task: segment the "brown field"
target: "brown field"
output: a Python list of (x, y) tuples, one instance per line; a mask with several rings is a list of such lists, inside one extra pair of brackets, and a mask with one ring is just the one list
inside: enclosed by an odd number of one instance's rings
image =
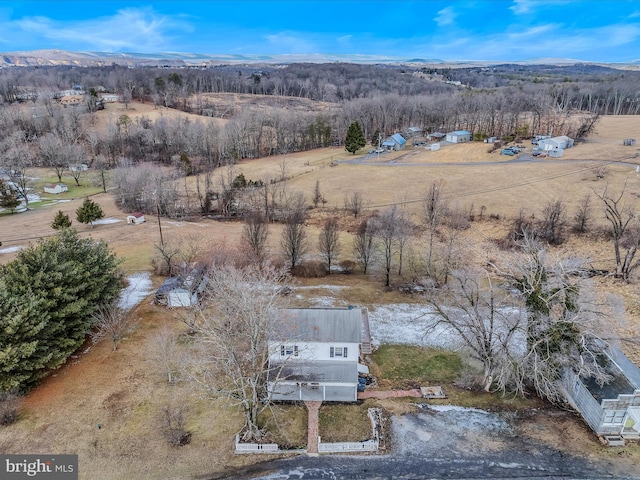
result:
[[(179, 330), (183, 327), (170, 313), (145, 301), (136, 309), (140, 319), (136, 329), (114, 353), (106, 341), (80, 353), (28, 395), (17, 423), (0, 431), (0, 452), (79, 453), (81, 478), (101, 479), (130, 478), (193, 478), (262, 459), (232, 455), (232, 438), (243, 422), (235, 410), (193, 394), (189, 385), (167, 386), (145, 359), (148, 336), (165, 324)], [(392, 204), (405, 202), (417, 222), (420, 216), (422, 198), (430, 183), (442, 181), (445, 199), (461, 209), (477, 213), (484, 206), (484, 220), (473, 222), (470, 229), (459, 234), (468, 261), (482, 263), (502, 255), (494, 242), (506, 233), (510, 219), (522, 209), (537, 217), (546, 203), (559, 198), (566, 202), (571, 215), (582, 196), (602, 191), (607, 184), (610, 190), (618, 192), (627, 181), (627, 201), (639, 209), (640, 184), (635, 169), (637, 147), (622, 147), (622, 140), (640, 131), (640, 117), (603, 117), (592, 139), (567, 151), (563, 158), (531, 163), (516, 163), (489, 151), (486, 144), (451, 145), (434, 152), (418, 149), (386, 154), (368, 164), (342, 163), (358, 158), (337, 147), (243, 162), (233, 168), (253, 180), (279, 178), (284, 168), (289, 189), (302, 191), (310, 198), (317, 180), (328, 204), (310, 212), (309, 244), (314, 254), (318, 229), (325, 217), (338, 215), (342, 229), (343, 258), (350, 258), (350, 235), (359, 221), (341, 211), (345, 196), (356, 190), (367, 199), (369, 212)], [(98, 194), (93, 197), (103, 208), (106, 217), (123, 221), (92, 227), (73, 223), (82, 235), (105, 240), (123, 261), (124, 271), (151, 270), (150, 261), (160, 234), (155, 216), (149, 215), (144, 225), (129, 225), (109, 194)], [(82, 197), (70, 201), (0, 218), (0, 250), (24, 245), (55, 232), (48, 226), (59, 208), (74, 218)], [(340, 298), (348, 302), (368, 306), (376, 303), (417, 301), (396, 291), (385, 291), (377, 278), (364, 279), (359, 275), (336, 275), (318, 280), (295, 280), (305, 286), (333, 284), (347, 286)], [(205, 219), (191, 222), (178, 222), (162, 219), (164, 240), (198, 238), (209, 243), (236, 246), (243, 226), (237, 222), (219, 222)], [(194, 433), (191, 445), (178, 449), (166, 445), (155, 419), (161, 406), (182, 397), (190, 406), (189, 429)], [(636, 287), (607, 278), (594, 280), (600, 290), (616, 293), (626, 300), (626, 318), (619, 327), (620, 335), (637, 341), (640, 324), (640, 296)], [(612, 268), (612, 244), (594, 239), (573, 237), (551, 254), (589, 256), (595, 268)], [(125, 111), (121, 105), (111, 105), (97, 116), (101, 125), (122, 114), (155, 116), (184, 114), (137, 104)], [(603, 456), (587, 432), (575, 436), (591, 448), (590, 456)], [(636, 362), (640, 362), (640, 349), (633, 343), (623, 343), (623, 348)], [(606, 179), (596, 180), (594, 166), (610, 162)], [(269, 242), (274, 255), (279, 249), (278, 228), (274, 226)], [(604, 226), (602, 208), (593, 200), (594, 216)], [(0, 253), (2, 264), (15, 258), (15, 252)], [(221, 121), (194, 116), (188, 116), (204, 121)], [(491, 213), (501, 219), (487, 219)], [(153, 278), (157, 286), (163, 279)]]

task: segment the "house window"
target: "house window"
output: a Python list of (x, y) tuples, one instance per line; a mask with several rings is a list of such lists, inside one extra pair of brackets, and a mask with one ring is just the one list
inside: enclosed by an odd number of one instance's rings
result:
[(608, 424), (620, 425), (623, 424), (626, 413), (626, 410), (605, 410), (604, 412), (603, 423)]
[(330, 357), (332, 358), (336, 357), (347, 358), (347, 347), (330, 347)]
[(281, 356), (293, 356), (297, 357), (299, 352), (298, 347), (297, 345), (281, 345), (280, 350)]

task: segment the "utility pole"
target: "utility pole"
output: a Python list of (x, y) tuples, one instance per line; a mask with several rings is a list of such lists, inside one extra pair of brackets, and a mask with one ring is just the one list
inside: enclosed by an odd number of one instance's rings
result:
[(160, 238), (160, 242), (161, 246), (164, 246), (163, 236), (162, 232), (160, 215), (158, 198), (156, 192), (154, 192), (155, 203), (157, 216), (158, 225)]

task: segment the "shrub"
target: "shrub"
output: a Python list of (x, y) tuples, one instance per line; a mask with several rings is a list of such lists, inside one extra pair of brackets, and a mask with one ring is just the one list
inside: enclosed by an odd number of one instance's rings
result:
[(339, 265), (343, 274), (351, 274), (355, 268), (356, 264), (354, 261), (350, 260), (344, 260), (339, 263)]
[(325, 263), (320, 261), (305, 261), (294, 267), (292, 274), (299, 277), (310, 278), (319, 278), (323, 277), (327, 275), (327, 268)]
[(3, 393), (5, 394), (0, 394), (0, 425), (9, 425), (15, 422), (18, 418), (17, 411), (21, 405), (23, 398), (17, 395), (8, 393)]
[(187, 408), (185, 404), (174, 406), (167, 404), (161, 409), (160, 416), (160, 424), (162, 432), (165, 438), (170, 445), (175, 447), (189, 444), (191, 440), (191, 433), (186, 430)]

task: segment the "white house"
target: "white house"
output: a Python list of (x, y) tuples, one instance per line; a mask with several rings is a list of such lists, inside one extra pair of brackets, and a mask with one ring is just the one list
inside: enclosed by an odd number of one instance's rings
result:
[(135, 212), (127, 216), (127, 224), (140, 224), (145, 222), (145, 218), (143, 213), (139, 212)]
[(363, 329), (368, 332), (368, 315), (366, 309), (350, 308), (287, 309), (282, 311), (269, 340), (268, 390), (272, 400), (285, 401), (302, 401), (306, 400), (329, 401), (357, 401), (358, 369)]
[(68, 186), (66, 184), (62, 183), (46, 183), (44, 187), (44, 192), (47, 193), (54, 194), (58, 194), (69, 191), (68, 190)]
[(538, 147), (542, 150), (549, 152), (555, 150), (563, 150), (567, 148), (571, 148), (574, 144), (574, 140), (567, 136), (562, 136), (540, 139), (538, 142)]
[(472, 136), (471, 132), (465, 130), (456, 131), (450, 132), (446, 134), (446, 141), (452, 143), (461, 143), (471, 141), (471, 136)]
[(607, 383), (601, 385), (592, 378), (584, 379), (572, 372), (565, 372), (563, 379), (563, 390), (568, 403), (580, 413), (585, 421), (597, 435), (602, 435), (608, 440), (612, 437), (623, 444), (625, 440), (640, 440), (640, 369), (635, 365), (618, 349), (609, 345), (600, 361), (601, 366), (611, 375), (611, 380)]

